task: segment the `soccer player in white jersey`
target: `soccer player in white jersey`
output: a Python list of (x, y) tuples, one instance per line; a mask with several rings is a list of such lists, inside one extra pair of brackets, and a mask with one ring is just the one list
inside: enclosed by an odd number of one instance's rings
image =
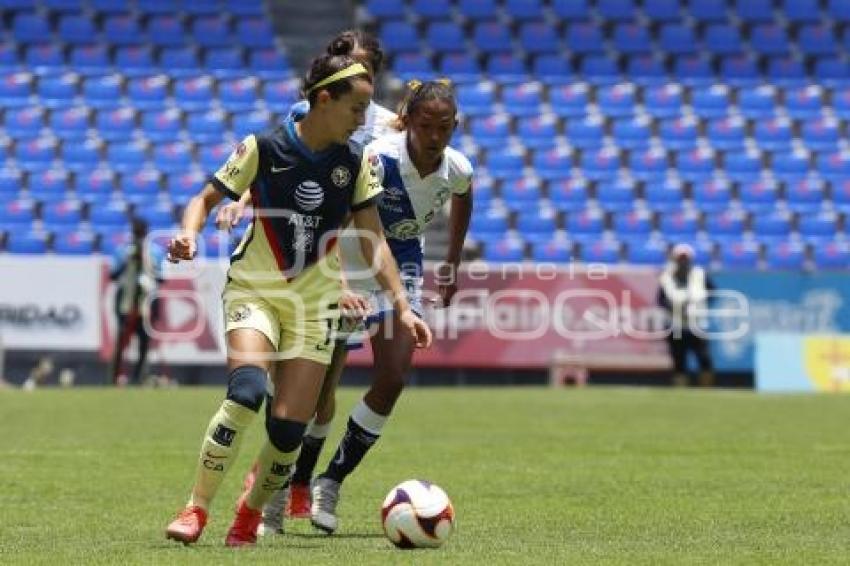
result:
[(430, 330), (411, 310), (384, 238), (376, 202), (380, 192), (379, 159), (348, 139), (362, 123), (373, 92), (371, 76), (365, 67), (346, 56), (326, 55), (315, 60), (305, 80), (304, 91), (312, 106), (301, 122), (286, 120), (278, 129), (247, 136), (188, 206), (184, 216), (182, 230), (169, 244), (169, 257), (174, 261), (193, 259), (196, 251), (196, 238), (210, 212), (226, 195), (237, 200), (250, 189), (256, 213), (252, 224), (233, 255), (223, 295), (229, 374), (227, 395), (207, 427), (200, 450), (195, 480), (188, 504), (167, 527), (166, 537), (188, 544), (198, 540), (206, 523), (211, 502), (236, 455), (244, 433), (267, 397), (267, 382), (271, 381), (273, 396), (267, 401), (266, 422), (267, 438), (257, 460), (256, 482), (238, 501), (236, 515), (224, 542), (229, 546), (253, 545), (265, 502), (284, 486), (296, 461), (308, 421), (313, 417), (334, 347), (332, 330), (338, 325), (341, 291), (338, 254), (336, 250), (337, 230), (351, 219), (366, 237), (359, 239), (364, 257), (378, 258), (377, 269), (382, 288), (390, 291), (402, 318), (402, 329), (418, 347), (430, 345)]

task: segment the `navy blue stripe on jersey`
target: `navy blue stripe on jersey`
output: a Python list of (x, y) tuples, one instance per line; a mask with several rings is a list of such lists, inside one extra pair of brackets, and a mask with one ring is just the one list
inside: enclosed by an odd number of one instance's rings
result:
[(240, 196), (231, 190), (223, 183), (219, 179), (212, 175), (208, 182), (214, 186), (217, 190), (232, 200), (236, 201), (240, 201)]
[[(398, 160), (384, 155), (380, 155), (384, 169), (384, 190), (378, 204), (378, 208), (382, 223), (386, 231), (391, 232), (394, 226), (408, 222), (416, 217), (415, 212), (402, 178)], [(415, 237), (408, 239), (387, 238), (389, 246), (398, 265), (403, 273), (417, 275), (421, 270), (423, 256), (420, 238)]]

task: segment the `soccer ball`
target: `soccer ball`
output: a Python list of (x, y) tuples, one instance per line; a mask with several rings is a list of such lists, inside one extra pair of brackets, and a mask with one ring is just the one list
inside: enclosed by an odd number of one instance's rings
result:
[(398, 548), (435, 548), (441, 546), (449, 537), (455, 528), (455, 515), (453, 506), (445, 492), (438, 486), (424, 480), (408, 480), (398, 485), (391, 490), (384, 501), (381, 514), (384, 531), (389, 540)]

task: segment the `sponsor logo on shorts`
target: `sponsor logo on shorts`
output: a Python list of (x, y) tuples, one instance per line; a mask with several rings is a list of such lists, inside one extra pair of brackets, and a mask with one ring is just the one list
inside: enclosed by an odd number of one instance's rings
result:
[(212, 436), (213, 440), (220, 445), (230, 447), (235, 437), (236, 431), (225, 426), (220, 424), (215, 430)]
[(251, 314), (251, 308), (247, 305), (238, 305), (232, 310), (228, 314), (228, 320), (232, 323), (237, 323), (245, 320), (249, 318)]

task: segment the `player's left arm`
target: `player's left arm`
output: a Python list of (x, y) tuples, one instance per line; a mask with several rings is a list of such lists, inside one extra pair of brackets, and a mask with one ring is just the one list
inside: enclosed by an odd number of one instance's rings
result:
[(461, 260), (463, 247), (468, 230), (473, 209), (472, 190), (471, 185), (465, 194), (453, 194), (451, 201), (448, 226), (449, 230), (449, 240), (446, 261), (438, 267), (437, 280), (439, 293), (444, 307), (448, 306), (457, 291), (457, 275)]

